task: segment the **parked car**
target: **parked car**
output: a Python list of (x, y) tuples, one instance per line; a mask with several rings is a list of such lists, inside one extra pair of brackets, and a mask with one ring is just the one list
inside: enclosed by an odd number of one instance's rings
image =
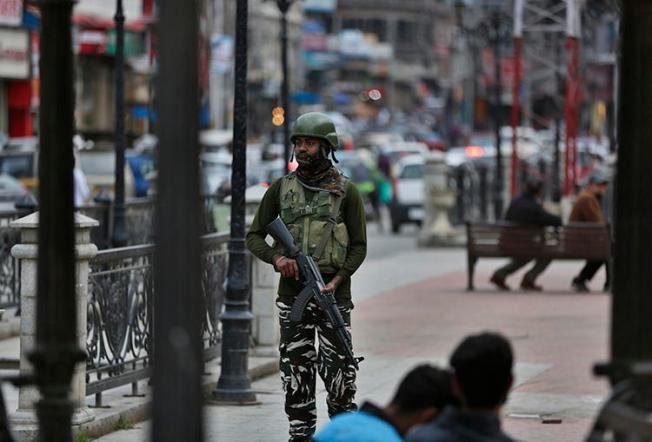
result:
[(9, 175), (15, 178), (28, 190), (33, 190), (37, 187), (38, 167), (38, 138), (34, 137), (27, 137), (23, 138), (11, 138), (0, 154), (0, 173)]
[[(114, 193), (115, 179), (115, 151), (111, 150), (101, 150), (87, 150), (79, 152), (79, 166), (84, 173), (92, 196), (94, 196), (103, 191)], [(129, 155), (127, 155), (125, 163), (124, 175), (125, 183), (125, 197), (135, 197), (136, 193), (135, 180), (133, 171), (127, 159)]]
[(9, 202), (13, 203), (19, 198), (27, 194), (28, 193), (24, 186), (20, 184), (20, 182), (13, 177), (7, 174), (2, 173), (4, 174), (0, 174), (0, 202)]
[(232, 158), (230, 153), (223, 151), (217, 152), (205, 152), (200, 155), (200, 165), (202, 181), (202, 193), (206, 195), (215, 195), (224, 182), (230, 182)]
[(394, 196), (389, 206), (391, 221), (391, 228), (393, 233), (399, 233), (402, 224), (409, 223), (421, 224), (425, 217), (425, 191), (423, 175), (424, 171), (424, 157), (419, 154), (406, 156), (400, 160), (398, 164), (396, 178), (394, 184)]

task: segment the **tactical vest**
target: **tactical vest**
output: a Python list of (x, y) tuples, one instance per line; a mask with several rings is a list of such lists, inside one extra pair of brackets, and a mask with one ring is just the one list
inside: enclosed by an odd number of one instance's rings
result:
[[(306, 202), (304, 187), (299, 182), (295, 174), (290, 174), (282, 179), (280, 190), (280, 216), (288, 228), (300, 250), (307, 255), (313, 256), (321, 241), (334, 208), (336, 198), (332, 193), (325, 191), (316, 192), (311, 202)], [(349, 242), (348, 230), (343, 222), (340, 211), (337, 212), (333, 229), (326, 241), (325, 247), (317, 262), (320, 272), (330, 274), (335, 273), (342, 268), (347, 255)], [(275, 248), (282, 254), (287, 254), (278, 244)]]

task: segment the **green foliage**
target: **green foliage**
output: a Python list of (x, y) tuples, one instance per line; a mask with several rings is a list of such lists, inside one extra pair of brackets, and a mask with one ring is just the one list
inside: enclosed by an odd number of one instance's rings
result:
[(131, 429), (135, 426), (131, 423), (125, 417), (121, 415), (116, 423), (115, 428), (116, 431), (121, 430), (126, 430)]
[(80, 431), (76, 433), (74, 438), (74, 442), (89, 442), (92, 440), (90, 436), (89, 437), (85, 430), (80, 430)]

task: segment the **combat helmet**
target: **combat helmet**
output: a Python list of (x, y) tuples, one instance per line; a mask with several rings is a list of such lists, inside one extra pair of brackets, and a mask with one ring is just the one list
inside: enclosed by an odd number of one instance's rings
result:
[(298, 117), (293, 127), (290, 141), (294, 144), (297, 137), (312, 137), (320, 139), (326, 142), (327, 146), (333, 151), (337, 150), (339, 145), (338, 138), (335, 126), (332, 120), (325, 114), (318, 112), (309, 112)]

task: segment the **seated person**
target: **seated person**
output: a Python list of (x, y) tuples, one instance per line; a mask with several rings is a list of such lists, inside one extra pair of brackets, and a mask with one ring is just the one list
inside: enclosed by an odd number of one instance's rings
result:
[[(505, 220), (511, 222), (525, 225), (544, 226), (558, 226), (562, 225), (561, 218), (546, 211), (539, 200), (543, 189), (543, 181), (536, 179), (531, 179), (526, 182), (524, 193), (512, 200), (506, 213)], [(506, 265), (495, 271), (490, 280), (494, 284), (501, 290), (510, 290), (504, 280), (510, 275), (528, 264), (532, 260), (525, 258), (514, 258)], [(524, 276), (520, 286), (524, 290), (541, 291), (543, 287), (536, 285), (536, 279), (550, 265), (551, 259), (537, 259), (534, 265)]]
[(368, 402), (363, 403), (358, 412), (341, 414), (333, 418), (331, 422), (314, 436), (314, 442), (400, 442), (409, 429), (416, 425), (427, 422), (435, 418), (444, 407), (457, 402), (452, 392), (451, 376), (449, 372), (429, 365), (420, 365), (410, 371), (401, 382), (394, 397), (388, 405), (382, 408)]

